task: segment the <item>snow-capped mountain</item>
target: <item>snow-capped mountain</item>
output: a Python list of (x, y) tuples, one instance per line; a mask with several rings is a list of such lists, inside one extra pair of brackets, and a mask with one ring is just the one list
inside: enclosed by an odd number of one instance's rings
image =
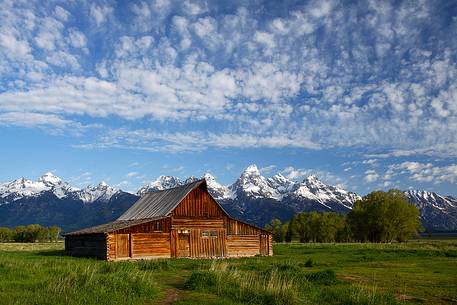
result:
[(183, 184), (182, 180), (176, 177), (172, 176), (162, 176), (164, 175), (160, 176), (155, 180), (145, 185), (138, 190), (136, 194), (140, 196), (148, 192), (150, 192), (162, 190), (175, 187)]
[(226, 186), (224, 186), (220, 184), (216, 181), (215, 177), (208, 173), (206, 173), (203, 177), (206, 181), (207, 182), (208, 190), (211, 194), (216, 200), (220, 200), (231, 199), (235, 197), (234, 193)]
[(120, 191), (119, 189), (109, 186), (106, 182), (102, 181), (96, 186), (90, 186), (90, 185), (83, 189), (75, 192), (76, 196), (85, 203), (91, 203), (96, 201), (107, 202), (111, 199), (111, 197)]
[(236, 196), (245, 196), (253, 198), (270, 198), (278, 200), (282, 199), (282, 195), (279, 190), (273, 187), (271, 182), (260, 174), (260, 172), (256, 165), (251, 165), (245, 169), (239, 178), (235, 183), (228, 187), (231, 192)]
[(422, 190), (409, 190), (404, 192), (409, 201), (420, 209), (421, 213), (421, 219), (424, 226), (429, 229), (440, 230), (447, 230), (450, 228), (457, 229), (457, 199), (450, 196), (443, 196), (436, 193)]
[(331, 210), (335, 209), (334, 208), (334, 204), (337, 203), (343, 206), (348, 209), (351, 209), (356, 200), (362, 199), (356, 194), (342, 189), (335, 186), (327, 185), (320, 181), (317, 177), (312, 175), (308, 177), (302, 182), (296, 186), (290, 196), (293, 198), (298, 199), (313, 200), (320, 203)]
[(62, 181), (61, 179), (50, 172), (47, 172), (36, 181), (34, 181), (24, 178), (17, 179), (0, 185), (0, 198), (2, 198), (2, 202), (0, 204), (12, 202), (24, 197), (36, 196), (45, 191), (52, 191), (58, 198), (62, 198), (73, 192), (78, 191), (78, 189), (72, 187), (67, 183)]
[[(136, 194), (131, 194), (110, 186), (104, 182), (80, 189), (72, 186), (53, 174), (48, 172), (35, 181), (23, 178), (0, 184), (0, 226), (11, 226), (38, 223), (45, 225), (58, 225), (66, 229), (74, 229), (106, 222), (116, 219), (120, 215), (145, 193), (174, 187), (201, 179), (193, 176), (183, 179), (172, 176), (161, 176), (140, 188)], [(356, 194), (335, 186), (325, 184), (315, 176), (310, 176), (302, 181), (294, 181), (279, 173), (270, 177), (264, 177), (254, 164), (245, 169), (233, 184), (223, 185), (217, 182), (215, 177), (208, 173), (201, 177), (207, 180), (208, 192), (233, 216), (262, 226), (276, 218), (286, 221), (295, 213), (303, 211), (331, 211), (346, 214), (360, 197)], [(420, 208), (423, 226), (431, 230), (457, 230), (457, 199), (449, 196), (443, 196), (433, 192), (410, 190), (404, 193), (410, 202)]]
[(97, 200), (107, 201), (120, 190), (109, 186), (105, 182), (101, 182), (98, 186), (89, 186), (81, 190), (78, 188), (70, 186), (70, 184), (62, 181), (62, 179), (50, 172), (47, 172), (35, 181), (24, 178), (17, 179), (0, 185), (0, 205), (10, 203), (26, 197), (36, 197), (46, 192), (52, 192), (57, 198), (61, 199), (69, 197), (79, 199), (85, 203), (91, 203)]

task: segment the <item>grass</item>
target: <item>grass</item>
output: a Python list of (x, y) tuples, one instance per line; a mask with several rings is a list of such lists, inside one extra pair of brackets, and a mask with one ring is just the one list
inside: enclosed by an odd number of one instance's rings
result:
[(218, 260), (200, 260), (178, 259), (142, 261), (107, 262), (94, 259), (63, 256), (63, 244), (0, 244), (0, 304), (168, 304), (173, 303), (181, 305), (202, 304), (309, 304), (457, 304), (457, 240), (421, 240), (398, 244), (280, 244), (274, 246), (275, 256)]

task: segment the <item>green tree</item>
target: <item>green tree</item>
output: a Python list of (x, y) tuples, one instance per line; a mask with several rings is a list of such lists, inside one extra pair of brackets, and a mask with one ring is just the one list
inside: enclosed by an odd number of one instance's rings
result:
[(409, 203), (403, 193), (398, 190), (391, 190), (387, 192), (379, 191), (373, 192), (365, 196), (360, 200), (355, 203), (353, 209), (348, 214), (347, 218), (348, 224), (356, 240), (361, 241), (382, 242), (392, 242), (393, 240), (404, 241), (416, 235), (421, 226), (419, 216), (419, 210), (413, 205)]
[(276, 242), (280, 242), (284, 241), (284, 236), (282, 230), (282, 224), (280, 220), (275, 218), (275, 219), (272, 220), (269, 226), (269, 227), (273, 234), (273, 240)]
[(13, 232), (7, 227), (0, 227), (0, 242), (7, 242), (11, 240), (13, 236)]
[(54, 242), (56, 242), (58, 239), (59, 235), (61, 231), (61, 228), (57, 226), (52, 226), (48, 228), (49, 234), (49, 241)]

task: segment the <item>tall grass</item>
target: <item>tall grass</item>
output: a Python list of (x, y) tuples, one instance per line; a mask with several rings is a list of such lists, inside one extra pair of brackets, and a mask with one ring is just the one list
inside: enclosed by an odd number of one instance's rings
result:
[(267, 276), (263, 276), (253, 272), (241, 271), (237, 269), (229, 268), (229, 264), (225, 262), (213, 262), (208, 270), (202, 270), (193, 272), (185, 286), (189, 289), (213, 293), (230, 298), (236, 301), (245, 302), (251, 304), (298, 304), (298, 298), (293, 280), (285, 277), (275, 270)]

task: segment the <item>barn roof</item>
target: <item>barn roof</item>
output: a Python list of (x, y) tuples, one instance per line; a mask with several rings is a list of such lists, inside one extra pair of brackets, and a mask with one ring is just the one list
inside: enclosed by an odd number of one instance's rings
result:
[(108, 223), (79, 230), (64, 234), (64, 236), (70, 236), (90, 234), (95, 234), (106, 233), (114, 231), (119, 230), (133, 226), (165, 218), (166, 217), (156, 217), (154, 218), (143, 219), (131, 220), (117, 220)]
[(160, 191), (146, 193), (132, 206), (123, 214), (117, 220), (134, 220), (155, 217), (165, 217), (169, 215), (190, 192), (203, 184), (206, 188), (206, 179), (202, 179), (194, 182), (177, 187)]

